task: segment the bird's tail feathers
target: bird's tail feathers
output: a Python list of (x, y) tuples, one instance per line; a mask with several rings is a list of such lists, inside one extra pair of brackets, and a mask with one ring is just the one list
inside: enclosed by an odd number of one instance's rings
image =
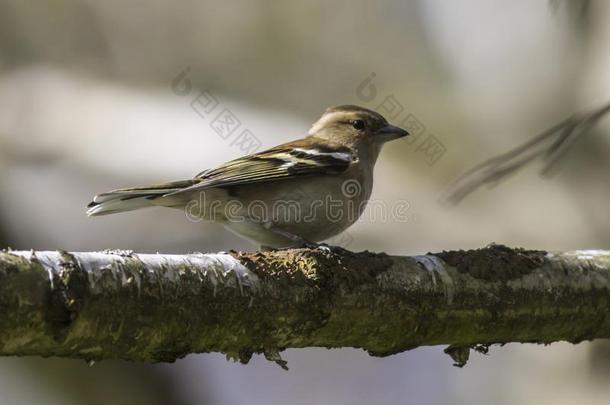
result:
[(139, 187), (119, 189), (100, 194), (95, 196), (92, 202), (88, 204), (87, 216), (95, 216), (106, 215), (134, 210), (155, 205), (154, 201), (168, 194), (174, 193), (180, 190), (191, 186), (197, 183), (197, 180), (184, 180), (145, 187)]

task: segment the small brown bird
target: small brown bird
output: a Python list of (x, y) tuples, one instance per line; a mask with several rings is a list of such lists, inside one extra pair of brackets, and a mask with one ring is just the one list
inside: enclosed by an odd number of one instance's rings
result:
[(120, 189), (97, 195), (88, 206), (87, 215), (94, 216), (110, 214), (154, 206), (160, 206), (183, 209), (189, 219), (218, 222), (237, 234), (265, 247), (309, 246), (341, 233), (354, 223), (363, 212), (372, 190), (374, 166), (383, 143), (409, 135), (407, 131), (389, 124), (383, 116), (368, 109), (352, 105), (330, 107), (313, 126), (305, 138), (277, 146), (268, 150), (243, 157), (202, 172), (191, 179), (150, 186)]

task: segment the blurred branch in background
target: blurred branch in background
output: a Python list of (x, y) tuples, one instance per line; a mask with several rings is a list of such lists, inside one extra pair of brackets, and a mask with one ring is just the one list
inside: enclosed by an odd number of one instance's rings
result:
[(610, 111), (610, 103), (587, 113), (575, 115), (546, 130), (527, 142), (505, 153), (490, 159), (472, 168), (456, 179), (448, 188), (442, 200), (449, 203), (456, 204), (483, 185), (495, 186), (512, 174), (537, 158), (542, 158), (544, 166), (541, 172), (542, 176), (550, 176), (556, 171), (558, 163), (568, 149), (580, 138), (590, 132), (593, 127)]
[(446, 252), (410, 257), (316, 249), (297, 249), (266, 252), (175, 255), (137, 254), (125, 250), (89, 253), (4, 251), (0, 255), (0, 355), (30, 355), (67, 357), (94, 360), (117, 358), (141, 361), (173, 361), (190, 353), (221, 352), (233, 359), (248, 362), (253, 353), (264, 353), (266, 358), (286, 367), (278, 352), (287, 348), (318, 347), (359, 347), (373, 355), (386, 356), (424, 345), (450, 344), (446, 352), (461, 366), (467, 361), (470, 348), (486, 352), (490, 344), (514, 342), (550, 343), (557, 341), (579, 342), (597, 338), (610, 338), (610, 251), (582, 251), (559, 253), (509, 248), (501, 245), (490, 245), (484, 249)]

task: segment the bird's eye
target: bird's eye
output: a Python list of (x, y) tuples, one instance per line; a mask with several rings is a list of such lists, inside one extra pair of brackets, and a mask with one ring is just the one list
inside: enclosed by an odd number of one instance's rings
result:
[(361, 130), (365, 128), (365, 122), (362, 120), (354, 120), (350, 122), (354, 129)]

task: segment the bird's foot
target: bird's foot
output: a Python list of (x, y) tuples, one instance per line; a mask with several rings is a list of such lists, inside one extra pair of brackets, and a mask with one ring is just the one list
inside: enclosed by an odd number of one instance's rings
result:
[(322, 252), (326, 253), (330, 253), (339, 254), (343, 255), (351, 252), (339, 246), (331, 245), (324, 243), (317, 243), (303, 239), (299, 240), (297, 244), (290, 247), (277, 248), (275, 247), (261, 245), (260, 250), (266, 252), (272, 252), (290, 249), (297, 248), (302, 248), (322, 251)]
[[(277, 234), (282, 236), (292, 242), (291, 246), (296, 247), (320, 250), (327, 253), (343, 254), (350, 253), (346, 249), (336, 246), (330, 245), (325, 243), (321, 243), (313, 242), (304, 238), (303, 237), (286, 231), (276, 226), (271, 225), (267, 228), (269, 229)], [(261, 249), (276, 250), (276, 249), (270, 248), (262, 245)]]
[(349, 252), (349, 251), (339, 246), (334, 245), (330, 245), (326, 243), (319, 243), (307, 241), (303, 241), (301, 247), (320, 250), (326, 253), (344, 254)]

